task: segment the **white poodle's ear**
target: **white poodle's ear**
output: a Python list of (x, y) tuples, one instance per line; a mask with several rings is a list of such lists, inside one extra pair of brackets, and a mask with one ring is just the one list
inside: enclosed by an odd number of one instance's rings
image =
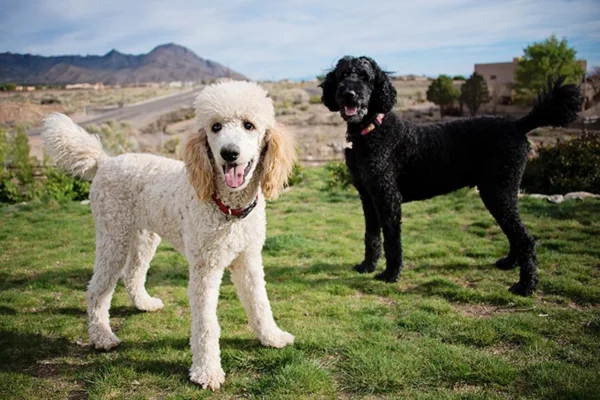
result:
[(200, 201), (206, 200), (210, 200), (214, 190), (213, 171), (212, 165), (209, 158), (209, 151), (206, 132), (201, 128), (197, 134), (190, 134), (185, 145), (184, 155), (184, 159), (190, 184), (193, 186)]
[(278, 197), (279, 192), (287, 182), (288, 177), (292, 170), (296, 159), (296, 150), (293, 136), (280, 125), (275, 126), (277, 127), (267, 129), (266, 134), (266, 152), (263, 163), (263, 173), (261, 181), (261, 188), (266, 199), (274, 199)]

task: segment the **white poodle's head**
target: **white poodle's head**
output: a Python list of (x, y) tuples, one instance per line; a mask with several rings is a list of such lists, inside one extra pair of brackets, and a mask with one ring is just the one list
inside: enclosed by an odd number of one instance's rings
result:
[[(199, 131), (188, 136), (185, 153), (186, 166), (192, 182), (200, 199), (208, 199), (214, 193), (214, 179), (221, 179), (229, 191), (242, 191), (254, 177), (260, 179), (263, 192), (267, 198), (274, 198), (285, 183), (293, 165), (295, 157), (295, 151), (292, 138), (276, 126), (272, 101), (265, 90), (255, 83), (240, 81), (229, 81), (206, 86), (198, 96), (194, 104)], [(261, 172), (263, 176), (254, 176)]]

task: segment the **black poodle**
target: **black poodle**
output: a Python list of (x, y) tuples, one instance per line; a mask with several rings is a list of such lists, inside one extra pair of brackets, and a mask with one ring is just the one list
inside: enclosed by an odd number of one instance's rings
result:
[(381, 253), (381, 233), (383, 229), (386, 269), (377, 275), (376, 279), (391, 282), (396, 282), (403, 266), (401, 243), (401, 203), (426, 199), (465, 187), (477, 186), (483, 202), (508, 238), (510, 250), (507, 256), (497, 261), (496, 267), (508, 270), (520, 265), (520, 280), (509, 289), (514, 293), (525, 296), (533, 293), (537, 284), (537, 262), (534, 239), (529, 235), (519, 215), (517, 203), (519, 187), (530, 147), (526, 135), (532, 129), (542, 126), (566, 126), (574, 120), (581, 104), (580, 89), (574, 85), (563, 85), (565, 79), (550, 80), (547, 89), (539, 94), (537, 103), (528, 115), (515, 121), (500, 117), (487, 116), (442, 123), (418, 125), (402, 120), (391, 111), (396, 101), (396, 91), (387, 75), (370, 57), (345, 57), (339, 60), (335, 68), (328, 73), (320, 86), (323, 90), (322, 102), (330, 111), (339, 112), (347, 124), (347, 139), (353, 146), (345, 152), (346, 162), (353, 182), (361, 198), (366, 224), (364, 261), (353, 268), (360, 272), (373, 272)]

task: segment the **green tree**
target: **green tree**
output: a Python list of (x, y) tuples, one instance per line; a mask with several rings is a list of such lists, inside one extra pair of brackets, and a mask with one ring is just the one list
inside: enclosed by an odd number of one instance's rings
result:
[(14, 83), (0, 83), (0, 91), (15, 91), (17, 85)]
[(518, 62), (515, 74), (515, 83), (514, 87), (519, 97), (528, 100), (534, 99), (537, 94), (547, 83), (549, 75), (565, 75), (567, 78), (567, 82), (576, 83), (581, 82), (585, 72), (582, 65), (576, 59), (576, 50), (568, 46), (566, 38), (559, 40), (553, 35), (544, 41), (531, 44), (524, 49), (524, 55)]
[(456, 81), (456, 80), (463, 81), (467, 79), (462, 75), (455, 75), (452, 79)]
[(440, 75), (437, 79), (432, 82), (427, 91), (427, 100), (432, 102), (440, 106), (440, 110), (441, 116), (445, 116), (445, 110), (452, 106), (455, 100), (458, 100), (459, 96), (458, 89), (454, 87), (452, 78), (446, 75)]
[(489, 101), (489, 93), (486, 81), (483, 76), (475, 72), (464, 83), (461, 88), (461, 100), (468, 108), (472, 116), (475, 116), (481, 105)]

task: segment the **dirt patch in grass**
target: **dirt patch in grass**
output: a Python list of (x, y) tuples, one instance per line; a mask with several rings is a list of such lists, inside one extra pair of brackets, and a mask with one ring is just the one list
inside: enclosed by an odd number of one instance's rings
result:
[(378, 298), (380, 302), (388, 308), (390, 308), (396, 304), (397, 303), (393, 300), (387, 297), (381, 297), (381, 296)]
[[(33, 365), (24, 371), (36, 378), (50, 381), (53, 395), (58, 396), (66, 395), (68, 399), (87, 399), (88, 397), (84, 382), (74, 377), (73, 373), (84, 368), (89, 363), (85, 359), (86, 354), (90, 351), (91, 347), (87, 344), (77, 342), (76, 345), (70, 345), (65, 353), (59, 356), (47, 358), (38, 361)], [(40, 398), (44, 397), (40, 394)]]
[(479, 318), (488, 318), (494, 315), (501, 314), (508, 312), (508, 308), (484, 304), (469, 304), (455, 303), (451, 306), (460, 314), (464, 316)]
[(457, 383), (452, 386), (452, 391), (458, 394), (463, 395), (471, 395), (476, 394), (482, 392), (482, 388), (478, 386), (468, 384), (464, 383)]

